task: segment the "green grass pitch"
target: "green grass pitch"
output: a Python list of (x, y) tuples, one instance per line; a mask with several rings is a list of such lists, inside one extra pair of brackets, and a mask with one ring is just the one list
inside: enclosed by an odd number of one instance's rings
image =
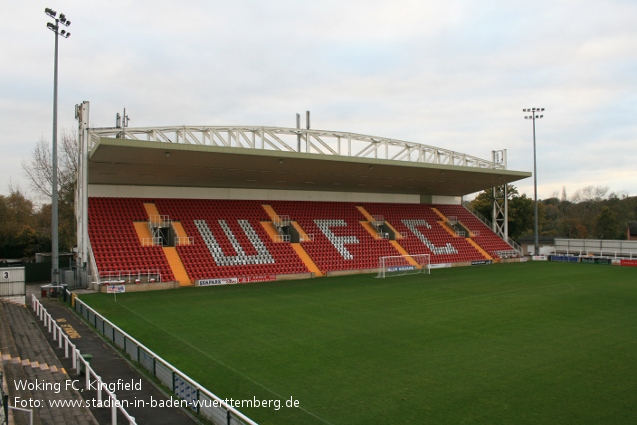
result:
[(262, 424), (637, 424), (637, 268), (596, 265), (530, 262), (514, 264), (432, 270), (432, 274), (377, 279), (370, 275), (120, 294), (115, 303), (112, 294), (82, 295), (85, 301), (144, 344), (223, 399), (299, 400), (299, 408), (239, 408), (243, 413)]

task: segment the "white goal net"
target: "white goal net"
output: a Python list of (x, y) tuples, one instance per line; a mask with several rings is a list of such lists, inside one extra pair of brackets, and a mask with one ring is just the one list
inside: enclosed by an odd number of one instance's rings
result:
[(382, 278), (411, 274), (416, 274), (421, 273), (430, 274), (430, 254), (417, 254), (413, 255), (404, 255), (379, 257), (379, 269), (377, 277)]

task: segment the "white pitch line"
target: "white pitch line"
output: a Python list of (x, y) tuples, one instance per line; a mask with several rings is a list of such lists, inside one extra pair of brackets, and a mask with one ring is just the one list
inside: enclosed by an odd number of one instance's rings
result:
[[(248, 376), (207, 353), (176, 335), (168, 331), (154, 323), (145, 317), (140, 315), (123, 304), (118, 304), (133, 314), (145, 321), (151, 324), (157, 328), (170, 335), (174, 338), (180, 341), (187, 346), (207, 357), (217, 363), (239, 375), (256, 385), (259, 386), (282, 400), (285, 398), (273, 390)], [(333, 425), (332, 423), (313, 413), (299, 406), (298, 408), (307, 414), (315, 418), (328, 425)]]

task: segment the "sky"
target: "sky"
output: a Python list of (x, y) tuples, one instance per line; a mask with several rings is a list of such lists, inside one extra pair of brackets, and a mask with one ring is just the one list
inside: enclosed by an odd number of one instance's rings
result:
[[(633, 0), (540, 0), (530, 2), (512, 0), (324, 0), (312, 2), (295, 0), (186, 0), (182, 2), (137, 0), (81, 1), (0, 0), (5, 18), (0, 26), (0, 130), (0, 194), (8, 194), (11, 186), (31, 193), (21, 163), (31, 157), (38, 140), (52, 141), (54, 34), (46, 28), (45, 6), (65, 14), (71, 22), (71, 38), (59, 40), (58, 130), (75, 129), (74, 106), (85, 100), (90, 102), (90, 126), (114, 127), (116, 114), (126, 108), (131, 127), (182, 125), (241, 125), (295, 127), (296, 114), (311, 110), (311, 128), (359, 133), (427, 144), (491, 160), (491, 150), (508, 149), (508, 169), (533, 172), (533, 126), (523, 108), (545, 107), (544, 117), (536, 122), (538, 195), (541, 199), (593, 185), (607, 187), (618, 194), (637, 195), (637, 2)], [(514, 183), (520, 192), (533, 196), (533, 177)]]

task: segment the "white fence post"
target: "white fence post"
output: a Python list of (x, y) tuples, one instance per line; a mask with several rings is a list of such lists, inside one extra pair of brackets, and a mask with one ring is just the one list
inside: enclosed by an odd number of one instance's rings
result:
[(117, 410), (121, 411), (123, 415), (127, 418), (129, 425), (136, 425), (135, 418), (126, 411), (123, 406), (118, 403), (116, 395), (106, 388), (103, 387), (101, 377), (97, 375), (88, 362), (81, 356), (81, 352), (77, 349), (75, 345), (70, 342), (69, 338), (56, 323), (52, 324), (52, 317), (32, 294), (32, 306), (35, 311), (40, 313), (40, 320), (49, 324), (49, 332), (51, 332), (51, 326), (54, 325), (53, 332), (57, 332), (61, 348), (61, 341), (64, 340), (65, 356), (68, 357), (69, 346), (71, 347), (72, 355), (72, 366), (78, 375), (80, 374), (82, 365), (84, 365), (85, 373), (85, 387), (89, 388), (91, 375), (95, 377), (97, 384), (97, 400), (102, 401), (102, 389), (106, 392), (107, 396), (111, 399), (111, 423), (117, 425)]

